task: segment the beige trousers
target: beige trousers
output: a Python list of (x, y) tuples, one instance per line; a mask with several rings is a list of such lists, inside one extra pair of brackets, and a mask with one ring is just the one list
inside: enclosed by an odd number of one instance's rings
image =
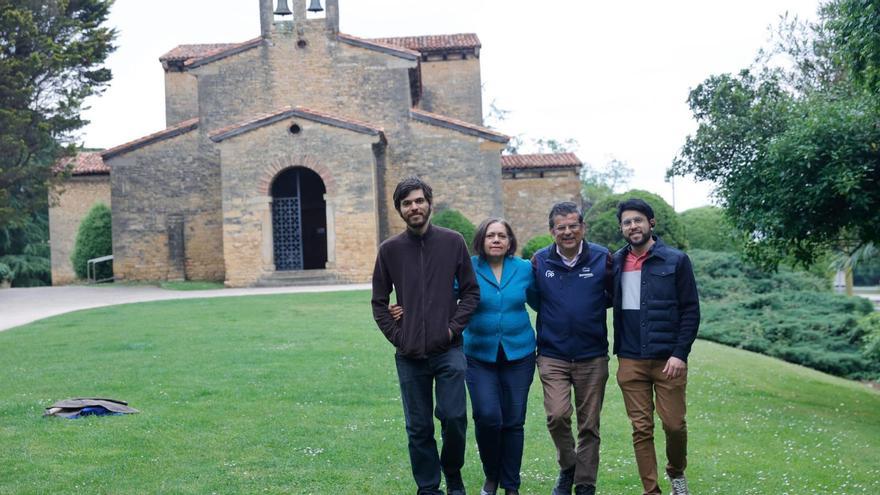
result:
[[(545, 411), (547, 416), (547, 427), (557, 451), (557, 461), (561, 469), (565, 470), (575, 466), (574, 480), (576, 485), (587, 484), (596, 485), (599, 460), (600, 434), (600, 414), (604, 399), (605, 386), (609, 376), (608, 365), (608, 357), (604, 356), (580, 362), (571, 362), (540, 356), (537, 361), (539, 373), (543, 386)], [(574, 440), (571, 427), (571, 416), (574, 409), (577, 416), (577, 446)], [(572, 404), (571, 394), (574, 390), (574, 408)]]

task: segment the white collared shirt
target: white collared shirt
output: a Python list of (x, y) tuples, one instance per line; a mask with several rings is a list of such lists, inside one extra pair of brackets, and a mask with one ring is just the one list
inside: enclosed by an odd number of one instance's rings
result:
[(581, 242), (577, 253), (574, 257), (570, 259), (565, 257), (561, 251), (558, 245), (556, 246), (556, 250), (564, 264), (570, 268), (576, 265), (579, 258), (582, 253), (584, 244), (585, 243)]

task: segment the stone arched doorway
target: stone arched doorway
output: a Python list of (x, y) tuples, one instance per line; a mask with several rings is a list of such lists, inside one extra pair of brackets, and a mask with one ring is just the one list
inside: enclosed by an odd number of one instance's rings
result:
[(325, 196), (326, 190), (323, 180), (316, 172), (304, 167), (292, 167), (283, 171), (276, 176), (271, 185), (274, 263), (277, 271), (313, 269), (325, 269), (327, 260), (327, 225)]

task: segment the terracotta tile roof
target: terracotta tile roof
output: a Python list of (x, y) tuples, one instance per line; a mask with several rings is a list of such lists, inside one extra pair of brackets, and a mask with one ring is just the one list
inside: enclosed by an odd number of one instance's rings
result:
[(262, 37), (259, 37), (239, 43), (197, 44), (179, 45), (159, 58), (165, 67), (173, 66), (182, 69), (190, 68), (194, 67), (230, 56), (250, 49), (260, 45), (262, 41)]
[(142, 147), (167, 139), (187, 133), (199, 127), (199, 118), (194, 118), (169, 127), (163, 130), (117, 146), (101, 152), (102, 158), (105, 160), (130, 152)]
[(219, 52), (237, 45), (233, 43), (218, 43), (216, 44), (194, 44), (180, 45), (161, 56), (159, 60), (163, 62), (180, 61), (186, 61), (192, 59), (200, 58), (215, 53)]
[(380, 40), (372, 39), (365, 39), (342, 33), (337, 33), (338, 40), (352, 45), (379, 51), (410, 60), (417, 60), (421, 57), (421, 53), (398, 44), (386, 43)]
[(243, 134), (252, 130), (293, 117), (297, 117), (328, 125), (338, 127), (365, 134), (379, 136), (384, 141), (385, 137), (383, 128), (369, 123), (299, 106), (294, 107), (286, 106), (273, 112), (259, 115), (246, 121), (235, 123), (210, 133), (209, 137), (215, 142), (220, 142), (226, 139)]
[(419, 109), (414, 108), (410, 110), (410, 115), (414, 120), (429, 124), (436, 125), (497, 142), (505, 143), (509, 141), (510, 137), (491, 129), (446, 116), (429, 112)]
[(59, 160), (54, 169), (56, 173), (60, 173), (65, 169), (69, 167), (70, 173), (75, 176), (90, 175), (106, 175), (110, 173), (110, 168), (104, 161), (101, 152), (81, 152), (72, 157), (66, 157)]
[(581, 167), (583, 165), (579, 158), (573, 153), (564, 153), (530, 154), (502, 155), (501, 160), (503, 170), (544, 169), (552, 169), (556, 168), (560, 169)]
[(463, 33), (459, 34), (437, 35), (410, 36), (402, 37), (375, 38), (371, 40), (390, 45), (398, 46), (421, 52), (430, 52), (452, 50), (460, 50), (479, 49), (481, 46), (481, 42), (475, 33)]

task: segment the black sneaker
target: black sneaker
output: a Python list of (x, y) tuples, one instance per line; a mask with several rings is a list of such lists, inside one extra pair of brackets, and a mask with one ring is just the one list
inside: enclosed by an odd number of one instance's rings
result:
[(460, 472), (453, 474), (445, 474), (447, 490), (447, 495), (466, 495), (466, 493), (463, 481)]
[(574, 481), (575, 467), (573, 466), (565, 470), (560, 471), (556, 484), (552, 491), (551, 495), (571, 495), (573, 482)]
[(595, 495), (596, 489), (594, 485), (584, 484), (582, 485), (576, 485), (575, 490), (575, 495)]

